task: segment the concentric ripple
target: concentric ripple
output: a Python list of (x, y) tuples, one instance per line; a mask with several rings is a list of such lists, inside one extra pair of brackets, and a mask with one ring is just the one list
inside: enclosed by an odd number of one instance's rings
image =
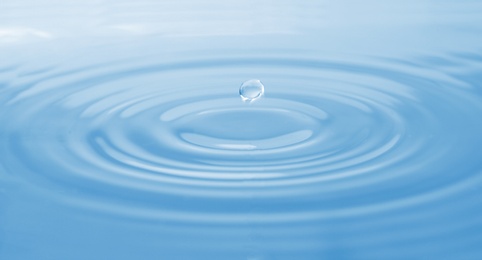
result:
[[(481, 154), (472, 147), (482, 142), (474, 133), (482, 130), (478, 122), (482, 109), (482, 103), (464, 81), (455, 75), (434, 71), (429, 72), (407, 64), (372, 59), (359, 62), (329, 59), (257, 58), (234, 58), (141, 65), (134, 67), (124, 64), (65, 71), (50, 71), (24, 79), (2, 90), (3, 113), (2, 154), (8, 154), (5, 168), (22, 168), (26, 179), (38, 180), (38, 188), (56, 186), (60, 189), (76, 189), (75, 195), (63, 197), (70, 204), (121, 211), (125, 214), (195, 221), (239, 222), (248, 219), (255, 222), (273, 221), (273, 216), (280, 221), (293, 221), (369, 214), (414, 206), (456, 194), (471, 185), (480, 185), (480, 161), (471, 159)], [(237, 87), (251, 75), (261, 78), (269, 90), (263, 98), (253, 103), (244, 103), (238, 98)], [(173, 197), (188, 196), (198, 204), (214, 205), (211, 212), (193, 211), (185, 204), (159, 203)], [(237, 211), (247, 207), (275, 207), (283, 203), (284, 209), (254, 216)], [(94, 204), (90, 194), (103, 193)], [(238, 204), (239, 210), (232, 208), (231, 203)]]
[(28, 1), (0, 0), (0, 260), (83, 260), (87, 259), (144, 260), (344, 260), (403, 259), (482, 260), (482, 1), (469, 0), (453, 1), (153, 1)]

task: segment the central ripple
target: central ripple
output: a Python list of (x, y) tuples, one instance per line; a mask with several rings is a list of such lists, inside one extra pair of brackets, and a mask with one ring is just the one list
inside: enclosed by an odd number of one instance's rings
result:
[(177, 123), (177, 130), (181, 138), (185, 141), (198, 146), (221, 149), (245, 150), (254, 149), (272, 149), (291, 145), (305, 141), (313, 135), (319, 127), (319, 120), (301, 112), (275, 108), (232, 108), (228, 109), (214, 109), (188, 115), (179, 119)]

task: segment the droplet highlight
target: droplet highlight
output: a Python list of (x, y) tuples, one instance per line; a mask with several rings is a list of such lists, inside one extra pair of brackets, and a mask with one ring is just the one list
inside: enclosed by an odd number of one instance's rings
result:
[(247, 81), (246, 81), (240, 86), (239, 93), (241, 97), (244, 102), (252, 102), (260, 98), (264, 95), (264, 86), (259, 79), (252, 79)]

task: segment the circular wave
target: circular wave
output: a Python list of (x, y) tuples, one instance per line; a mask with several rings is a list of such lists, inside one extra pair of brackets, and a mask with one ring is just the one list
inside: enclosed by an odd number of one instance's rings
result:
[[(394, 62), (372, 60), (368, 63), (331, 60), (254, 58), (191, 61), (130, 67), (126, 64), (59, 72), (52, 71), (3, 90), (3, 108), (10, 112), (2, 114), (4, 153), (8, 155), (7, 168), (29, 168), (30, 178), (39, 181), (39, 188), (52, 186), (102, 193), (107, 205), (130, 208), (141, 203), (149, 214), (186, 211), (182, 204), (158, 206), (158, 202), (173, 196), (185, 196), (200, 203), (216, 201), (222, 204), (254, 205), (281, 204), (297, 209), (297, 213), (280, 211), (275, 213), (280, 220), (313, 219), (376, 212), (415, 205), (455, 193), (468, 185), (478, 184), (480, 164), (477, 160), (469, 160), (460, 172), (460, 164), (464, 156), (474, 156), (474, 143), (482, 143), (475, 135), (482, 127), (477, 121), (482, 111), (482, 102), (462, 80), (441, 72), (428, 72), (419, 68)], [(251, 75), (261, 78), (266, 88), (264, 97), (252, 103), (245, 103), (237, 96), (237, 87)], [(228, 206), (204, 217), (200, 212), (191, 218), (234, 221), (241, 217), (225, 213), (237, 211)], [(68, 199), (81, 205), (92, 201), (88, 195)], [(267, 219), (262, 216), (253, 216), (259, 220)]]

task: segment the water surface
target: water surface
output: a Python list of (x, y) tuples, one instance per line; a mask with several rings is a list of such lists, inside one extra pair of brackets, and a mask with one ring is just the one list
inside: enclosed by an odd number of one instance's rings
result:
[[(3, 1), (0, 14), (0, 259), (433, 259), (482, 259), (482, 159), (482, 69), (482, 5), (476, 1), (363, 1), (324, 1), (301, 3), (293, 1), (183, 1), (169, 2), (85, 1), (81, 3), (14, 1)], [(240, 88), (245, 83), (255, 88)], [(257, 93), (264, 84), (264, 94)]]

